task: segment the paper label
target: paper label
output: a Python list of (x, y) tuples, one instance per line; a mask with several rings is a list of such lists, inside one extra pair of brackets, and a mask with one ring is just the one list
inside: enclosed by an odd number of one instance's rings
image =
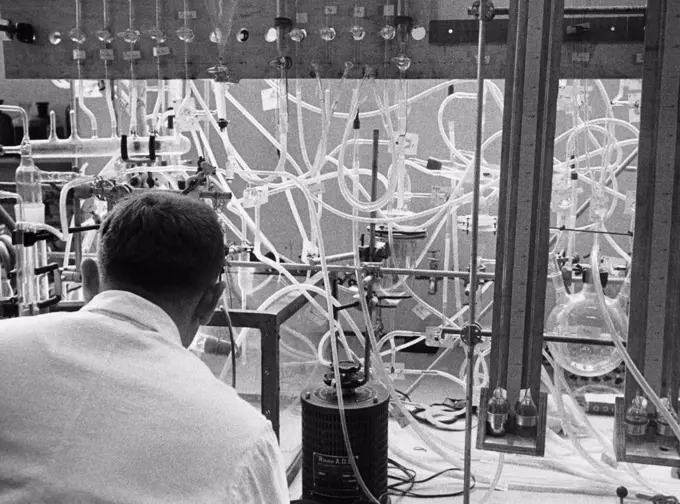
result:
[(325, 6), (324, 9), (324, 14), (327, 15), (333, 15), (337, 14), (337, 7), (335, 6)]
[(413, 307), (412, 312), (422, 320), (424, 320), (428, 318), (431, 314), (429, 310), (425, 307), (422, 305), (418, 303)]
[(629, 122), (636, 123), (640, 123), (640, 110), (641, 96), (641, 92), (628, 92), (628, 99), (630, 104), (629, 111)]
[(141, 59), (141, 52), (138, 50), (132, 50), (130, 51), (125, 51), (123, 54), (123, 59), (127, 61), (131, 61)]
[[(415, 133), (406, 133), (403, 138), (405, 142), (405, 155), (409, 156), (413, 156), (417, 155), (418, 145), (419, 139), (419, 135)], [(393, 151), (393, 144), (400, 148), (400, 142), (402, 141), (402, 137), (395, 135), (395, 139), (394, 144), (390, 143), (388, 146), (388, 151), (391, 152)]]
[(261, 95), (263, 111), (273, 110), (278, 108), (278, 94), (276, 89), (272, 88), (262, 90)]
[(572, 55), (572, 62), (588, 63), (590, 60), (590, 53), (586, 52), (573, 52)]
[(355, 6), (354, 9), (353, 13), (354, 17), (361, 18), (365, 17), (365, 7), (361, 6)]
[(312, 195), (317, 197), (325, 193), (325, 185), (321, 182), (313, 184), (312, 184), (308, 186), (308, 188)]
[(395, 363), (393, 364), (385, 365), (385, 368), (389, 376), (394, 380), (405, 380), (404, 368), (405, 369), (404, 363)]
[(632, 190), (626, 191), (626, 197), (624, 209), (624, 215), (634, 215), (636, 206), (636, 192)]
[(74, 49), (72, 55), (73, 53), (73, 60), (85, 60), (86, 58), (86, 53), (84, 50)]
[(312, 244), (309, 240), (303, 240), (301, 259), (303, 263), (308, 264), (311, 259), (315, 259), (319, 257), (319, 252), (317, 247)]
[(196, 19), (197, 17), (196, 11), (178, 11), (178, 16), (180, 20), (187, 20)]
[(385, 5), (383, 9), (383, 15), (386, 16), (394, 16), (395, 14), (395, 6), (393, 5)]
[(102, 60), (106, 60), (110, 61), (114, 60), (114, 50), (112, 49), (100, 49), (99, 52), (99, 58)]
[[(356, 476), (350, 463), (348, 456), (340, 456), (328, 455), (314, 452), (313, 457), (313, 483), (316, 494), (321, 495), (331, 492), (333, 497), (342, 498), (351, 498), (358, 497), (359, 488)], [(355, 460), (358, 461), (359, 457), (355, 455)]]
[(451, 194), (452, 189), (447, 187), (443, 187), (436, 185), (431, 187), (431, 198), (432, 204), (436, 206), (444, 204), (447, 200)]
[(166, 46), (158, 46), (153, 48), (153, 55), (156, 57), (165, 56), (170, 54), (170, 48)]
[(241, 205), (242, 203), (243, 208), (252, 208), (256, 205), (258, 196), (256, 188), (246, 188), (244, 191), (242, 200)]
[(304, 24), (308, 23), (308, 14), (306, 13), (297, 13), (296, 16), (296, 23), (299, 24)]

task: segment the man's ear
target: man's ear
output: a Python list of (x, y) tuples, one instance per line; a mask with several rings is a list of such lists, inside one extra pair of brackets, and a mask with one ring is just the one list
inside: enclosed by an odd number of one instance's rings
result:
[(99, 270), (96, 261), (90, 258), (85, 258), (81, 264), (81, 268), (83, 291), (85, 302), (87, 303), (100, 292), (100, 285)]
[(199, 325), (206, 325), (211, 319), (216, 309), (219, 304), (224, 290), (226, 286), (226, 282), (219, 282), (207, 288), (199, 302), (195, 312), (196, 317), (199, 322)]

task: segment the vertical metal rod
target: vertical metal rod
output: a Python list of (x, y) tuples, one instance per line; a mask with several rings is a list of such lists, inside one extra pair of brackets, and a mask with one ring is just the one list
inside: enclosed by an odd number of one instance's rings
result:
[[(377, 199), (378, 165), (379, 141), (379, 130), (374, 128), (373, 133), (372, 173), (371, 180), (371, 200), (373, 203)], [(371, 339), (366, 336), (365, 341), (364, 372), (364, 379), (366, 383), (369, 378), (371, 350)], [(373, 263), (373, 257), (375, 249), (375, 225), (372, 221), (369, 228), (369, 261)], [(367, 287), (367, 295), (369, 314), (371, 313), (372, 285), (370, 282)], [(371, 211), (371, 218), (375, 219), (377, 215), (377, 211)], [(372, 317), (367, 323), (372, 324)]]
[[(75, 251), (75, 271), (80, 273), (81, 269), (81, 264), (83, 259), (82, 240), (82, 233), (74, 233), (73, 238), (73, 244)], [(74, 227), (80, 227), (82, 223), (81, 214), (81, 204), (80, 199), (76, 196), (73, 197), (74, 221)]]
[[(472, 209), (471, 252), (470, 257), (470, 291), (469, 308), (470, 324), (476, 324), (477, 309), (476, 302), (477, 289), (478, 257), (480, 182), (481, 178), (481, 154), (483, 129), (482, 128), (484, 108), (484, 81), (483, 68), (485, 56), (485, 17), (487, 10), (487, 0), (481, 0), (479, 22), (479, 31), (477, 65), (477, 121), (476, 130)], [(474, 338), (470, 335), (468, 343), (466, 424), (465, 430), (464, 471), (464, 504), (470, 504), (471, 477), (472, 411), (474, 388), (474, 353), (475, 343)]]

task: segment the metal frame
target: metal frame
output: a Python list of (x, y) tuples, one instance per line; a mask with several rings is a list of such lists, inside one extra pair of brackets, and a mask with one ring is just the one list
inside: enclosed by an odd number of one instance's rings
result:
[(525, 0), (511, 3), (508, 45), (508, 57), (505, 94), (509, 102), (504, 109), (499, 211), (499, 226), (497, 240), (493, 327), (490, 364), (490, 388), (503, 387), (512, 406), (519, 398), (520, 390), (529, 388), (539, 411), (537, 437), (528, 446), (509, 431), (504, 438), (487, 438), (485, 424), (486, 403), (480, 403), (480, 425), (478, 432), (477, 446), (488, 450), (543, 455), (546, 434), (540, 427), (544, 422), (546, 398), (540, 391), (540, 378), (543, 344), (543, 326), (549, 241), (549, 227), (555, 123), (562, 38), (554, 35), (562, 31), (564, 0)]
[[(680, 380), (680, 270), (677, 266), (680, 256), (680, 71), (676, 62), (680, 59), (680, 4), (672, 0), (648, 0), (638, 165), (634, 247), (632, 256), (631, 297), (641, 302), (631, 302), (628, 335), (628, 349), (634, 363), (656, 394), (670, 398), (673, 406), (677, 412)], [(659, 465), (680, 466), (680, 454), (660, 450), (651, 426), (644, 442), (628, 443), (625, 425), (625, 410), (641, 389), (629, 372), (625, 379), (625, 397), (616, 404), (615, 448), (618, 460)], [(653, 421), (656, 412), (650, 403), (649, 413)]]
[[(335, 0), (329, 3), (338, 10), (334, 15), (324, 16), (324, 6), (313, 0), (300, 0), (288, 3), (287, 15), (296, 27), (306, 28), (308, 35), (301, 44), (287, 43), (293, 66), (288, 72), (289, 77), (309, 78), (311, 61), (318, 61), (324, 78), (338, 78), (343, 74), (345, 60), (356, 64), (352, 78), (361, 77), (363, 64), (372, 65), (379, 78), (399, 78), (400, 72), (389, 60), (399, 52), (397, 38), (386, 43), (377, 33), (387, 23), (395, 24), (395, 16), (384, 16), (384, 6), (397, 7), (394, 1), (366, 3), (360, 23), (366, 30), (366, 37), (357, 44), (348, 31), (357, 20), (353, 16), (355, 0)], [(568, 22), (582, 27), (587, 18), (592, 29), (562, 33), (565, 40), (560, 75), (564, 78), (639, 78), (642, 73), (643, 44), (640, 35), (640, 7), (573, 10)], [(406, 15), (412, 17), (414, 24), (427, 27), (430, 36), (421, 41), (409, 40), (407, 52), (413, 63), (406, 74), (409, 79), (430, 78), (441, 79), (454, 78), (475, 79), (477, 71), (476, 25), (466, 14), (472, 0), (439, 0), (434, 2), (410, 1)], [(4, 45), (7, 78), (77, 78), (78, 73), (72, 52), (76, 48), (66, 35), (74, 25), (74, 7), (72, 2), (55, 11), (48, 0), (24, 0), (3, 5), (3, 16), (16, 21), (28, 22), (35, 26), (37, 37), (35, 46), (13, 42)], [(172, 78), (208, 78), (207, 69), (218, 62), (218, 45), (207, 41), (212, 27), (202, 2), (190, 2), (197, 19), (189, 23), (197, 38), (190, 44), (184, 44), (173, 34), (182, 24), (177, 13), (183, 9), (181, 0), (162, 2), (161, 16), (163, 27), (170, 36), (163, 45), (171, 52), (159, 58), (153, 56), (154, 43), (145, 35), (136, 46), (142, 56), (134, 64), (134, 75), (140, 79)], [(222, 55), (232, 79), (275, 78), (280, 72), (270, 63), (278, 57), (277, 44), (264, 42), (264, 33), (274, 25), (275, 9), (272, 3), (265, 0), (241, 0), (234, 19), (232, 33)], [(114, 60), (109, 62), (107, 76), (112, 79), (129, 79), (132, 65), (123, 56), (131, 48), (119, 38), (104, 46), (92, 34), (103, 25), (100, 0), (82, 0), (82, 27), (90, 36), (81, 47), (88, 55), (82, 66), (82, 77), (89, 79), (106, 78), (104, 64), (99, 55), (99, 49), (112, 49), (115, 53)], [(506, 42), (502, 35), (508, 31), (507, 19), (496, 19), (488, 27), (490, 43), (484, 61), (486, 78), (503, 78), (506, 71)], [(114, 34), (128, 27), (126, 0), (109, 0), (109, 23)], [(155, 15), (153, 2), (136, 2), (134, 18), (138, 30), (154, 24)], [(321, 41), (318, 30), (326, 24), (326, 16), (338, 34), (331, 44)], [(49, 33), (59, 30), (64, 38), (58, 46), (48, 43)], [(248, 42), (235, 42), (235, 35), (242, 27), (249, 30)], [(306, 22), (297, 22), (297, 13), (306, 15)], [(616, 25), (614, 32), (608, 28), (610, 22)], [(185, 68), (185, 50), (188, 63)]]

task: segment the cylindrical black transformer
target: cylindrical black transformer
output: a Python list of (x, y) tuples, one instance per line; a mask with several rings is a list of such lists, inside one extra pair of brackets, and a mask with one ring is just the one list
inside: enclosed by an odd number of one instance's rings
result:
[[(344, 440), (335, 388), (328, 386), (306, 388), (302, 393), (302, 462), (303, 498), (313, 500), (321, 504), (352, 504), (362, 500), (364, 496), (349, 462)], [(389, 394), (381, 385), (369, 385), (346, 391), (343, 398), (348, 431), (351, 447), (361, 476), (371, 493), (382, 502), (387, 502), (388, 472), (388, 422)]]

